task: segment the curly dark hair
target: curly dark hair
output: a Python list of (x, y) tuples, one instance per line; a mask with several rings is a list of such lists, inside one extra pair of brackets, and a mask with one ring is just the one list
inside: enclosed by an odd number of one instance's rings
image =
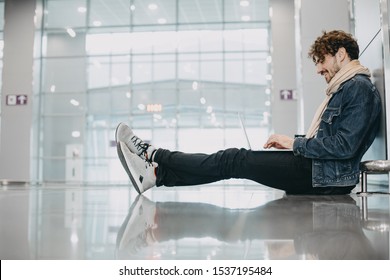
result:
[(312, 45), (309, 51), (308, 56), (312, 59), (315, 64), (324, 62), (325, 58), (325, 55), (329, 54), (333, 56), (336, 54), (340, 47), (344, 47), (348, 55), (351, 60), (358, 59), (359, 55), (359, 47), (356, 40), (352, 35), (343, 31), (337, 30), (328, 32), (324, 31), (323, 32), (322, 36), (319, 36)]

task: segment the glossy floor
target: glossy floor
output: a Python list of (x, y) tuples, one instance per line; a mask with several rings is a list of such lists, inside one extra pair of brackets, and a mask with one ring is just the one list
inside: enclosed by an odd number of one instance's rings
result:
[(213, 259), (389, 259), (389, 247), (390, 196), (377, 194), (363, 197), (353, 194), (346, 196), (286, 196), (281, 192), (260, 186), (241, 184), (214, 185), (180, 188), (155, 188), (140, 196), (129, 186), (77, 186), (73, 185), (27, 186), (1, 186), (0, 191), (0, 259), (90, 259), (194, 259), (198, 260)]

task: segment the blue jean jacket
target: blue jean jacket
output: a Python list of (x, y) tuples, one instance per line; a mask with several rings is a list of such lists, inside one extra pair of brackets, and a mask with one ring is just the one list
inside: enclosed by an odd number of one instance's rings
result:
[(318, 132), (315, 138), (296, 138), (294, 142), (293, 149), (295, 155), (312, 159), (312, 177), (313, 187), (340, 186), (351, 186), (359, 183), (359, 164), (364, 154), (371, 145), (375, 138), (379, 128), (381, 107), (381, 101), (379, 93), (368, 77), (364, 75), (357, 75), (341, 85), (338, 91), (334, 93), (322, 117)]

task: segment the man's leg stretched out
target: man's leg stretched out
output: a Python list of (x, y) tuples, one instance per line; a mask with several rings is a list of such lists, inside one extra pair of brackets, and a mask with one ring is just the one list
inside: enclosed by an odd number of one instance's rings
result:
[(136, 136), (129, 127), (122, 123), (117, 126), (116, 137), (119, 156), (124, 167), (137, 191), (141, 193), (154, 186), (183, 186), (205, 184), (225, 179), (235, 178), (248, 179), (270, 187), (286, 191), (289, 194), (334, 194), (334, 191), (345, 193), (349, 193), (350, 189), (330, 188), (313, 188), (311, 177), (311, 160), (303, 157), (294, 156), (293, 152), (279, 151), (256, 151), (232, 148), (216, 152), (212, 154), (173, 152), (163, 149), (157, 149)]

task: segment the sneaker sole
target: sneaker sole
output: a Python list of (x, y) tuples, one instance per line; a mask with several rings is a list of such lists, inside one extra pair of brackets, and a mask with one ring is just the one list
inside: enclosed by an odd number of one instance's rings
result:
[(123, 124), (121, 121), (121, 124), (120, 122), (116, 128), (115, 135), (115, 140), (118, 145), (118, 139), (117, 135), (118, 131), (120, 125)]
[(139, 194), (141, 194), (140, 188), (139, 188), (137, 180), (136, 180), (132, 174), (131, 170), (130, 170), (129, 166), (128, 166), (123, 153), (119, 141), (117, 144), (117, 150), (118, 156), (124, 168), (134, 187)]

